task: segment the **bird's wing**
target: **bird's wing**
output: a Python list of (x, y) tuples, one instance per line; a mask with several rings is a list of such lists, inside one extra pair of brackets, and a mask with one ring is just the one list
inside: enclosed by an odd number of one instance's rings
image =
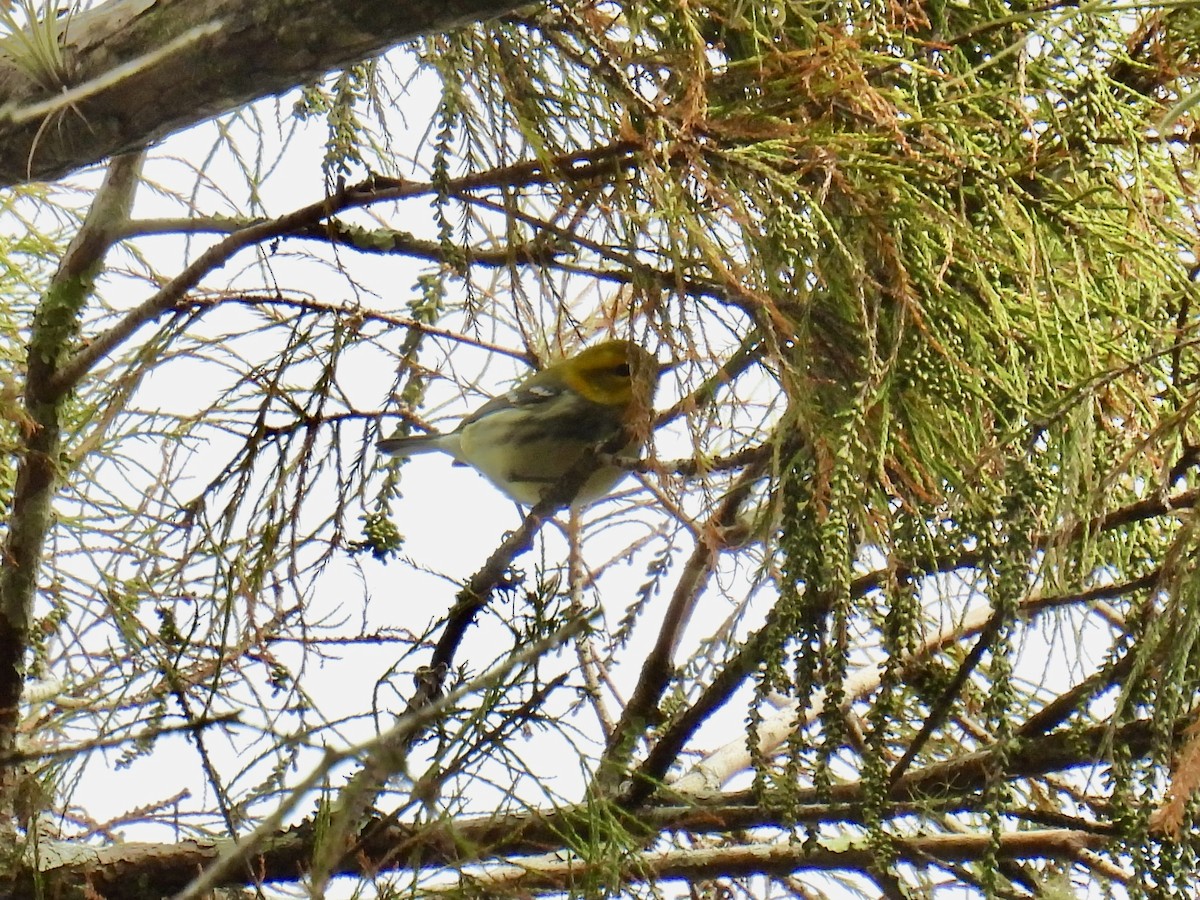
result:
[(466, 417), (458, 427), (460, 429), (488, 416), (504, 410), (526, 410), (543, 406), (561, 397), (566, 390), (565, 386), (542, 384), (518, 385), (503, 394), (492, 399)]

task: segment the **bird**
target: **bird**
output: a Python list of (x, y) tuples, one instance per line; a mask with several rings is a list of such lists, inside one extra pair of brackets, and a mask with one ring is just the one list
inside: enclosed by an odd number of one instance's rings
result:
[[(597, 457), (596, 467), (576, 492), (570, 503), (578, 508), (607, 495), (628, 471), (619, 463), (635, 460), (649, 438), (653, 396), (661, 373), (670, 366), (661, 365), (655, 356), (631, 341), (609, 339), (547, 366), (470, 413), (450, 432), (385, 438), (376, 444), (381, 453), (401, 458), (435, 450), (453, 456), (456, 465), (472, 466), (518, 504), (533, 506), (545, 498), (587, 453), (603, 449), (612, 451), (611, 462)], [(608, 446), (622, 435), (628, 439), (614, 448)]]

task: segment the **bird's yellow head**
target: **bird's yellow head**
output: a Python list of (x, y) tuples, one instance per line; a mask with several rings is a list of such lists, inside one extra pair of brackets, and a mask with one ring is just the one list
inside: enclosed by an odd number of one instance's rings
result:
[(555, 365), (568, 387), (589, 401), (609, 406), (626, 406), (632, 414), (643, 413), (649, 409), (662, 367), (653, 355), (630, 341), (612, 340), (587, 348)]

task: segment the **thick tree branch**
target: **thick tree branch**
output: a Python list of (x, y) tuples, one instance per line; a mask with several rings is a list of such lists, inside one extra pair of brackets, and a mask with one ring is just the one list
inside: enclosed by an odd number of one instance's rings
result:
[[(585, 847), (609, 826), (590, 803), (578, 807), (412, 825), (382, 821), (367, 824), (356, 852), (341, 858), (336, 873), (347, 874), (379, 871), (381, 867), (418, 869), (545, 852), (564, 845), (564, 835), (571, 835)], [(642, 807), (636, 811), (638, 822), (650, 832), (678, 831), (724, 834), (762, 826), (790, 827), (793, 822), (846, 822), (860, 824), (866, 788), (860, 781), (836, 785), (830, 798), (820, 799), (816, 789), (790, 790), (786, 802), (772, 803), (751, 792), (728, 794), (695, 804)], [(142, 896), (139, 886), (150, 876), (160, 892), (176, 891), (191, 883), (195, 873), (231, 853), (232, 841), (182, 841), (177, 844), (124, 844), (92, 851), (86, 861), (73, 861), (41, 872), (43, 886), (88, 884), (109, 900), (133, 900)], [(1139, 720), (1113, 730), (1106, 724), (1052, 734), (1023, 744), (1008, 759), (1008, 778), (1030, 778), (1098, 763), (1112, 742), (1120, 742), (1134, 757), (1150, 752), (1156, 733), (1152, 721)], [(977, 809), (979, 790), (994, 771), (994, 752), (983, 750), (945, 760), (908, 773), (897, 786), (887, 814), (903, 817), (914, 802), (927, 811), (932, 803), (945, 802), (947, 809)], [(291, 878), (308, 867), (322, 830), (309, 822), (256, 840), (250, 867), (265, 881)], [(1109, 825), (1074, 819), (1070, 833), (1087, 837), (1081, 847), (1098, 848), (1111, 838)], [(243, 883), (240, 869), (224, 868), (225, 877), (206, 881), (206, 887)], [(1011, 858), (1040, 858), (1039, 842), (1032, 840)], [(820, 868), (842, 868), (838, 861), (829, 857)], [(433, 706), (421, 715), (430, 716), (439, 706)], [(452, 702), (459, 692), (439, 703)], [(13, 888), (22, 897), (20, 883)], [(1187, 726), (1178, 722), (1176, 732)]]
[(265, 0), (253, 3), (234, 0), (116, 0), (66, 19), (61, 39), (65, 71), (56, 74), (57, 86), (35, 77), (0, 52), (0, 186), (35, 180), (50, 180), (124, 150), (148, 143), (246, 103), (315, 80), (331, 70), (380, 53), (406, 39), (503, 14), (522, 4), (508, 0), (449, 0), (435, 4), (406, 0), (347, 0), (333, 4), (320, 0)]
[[(799, 842), (748, 844), (729, 847), (660, 851), (634, 856), (620, 874), (621, 884), (671, 879), (697, 880), (762, 875), (785, 876), (804, 871), (850, 870), (872, 872), (879, 863), (879, 851), (864, 841), (845, 847), (810, 846)], [(570, 890), (583, 879), (614, 877), (612, 872), (601, 871), (600, 866), (611, 866), (611, 861), (590, 862), (553, 856), (533, 859), (470, 880), (471, 888), (489, 896)], [(1000, 860), (1048, 859), (1074, 860), (1082, 851), (1102, 849), (1109, 839), (1090, 833), (1057, 829), (1040, 831), (1002, 833), (996, 857)], [(989, 850), (990, 834), (938, 834), (894, 841), (896, 860), (922, 867), (945, 862), (969, 862), (981, 860)], [(427, 896), (461, 896), (462, 884), (427, 890)]]

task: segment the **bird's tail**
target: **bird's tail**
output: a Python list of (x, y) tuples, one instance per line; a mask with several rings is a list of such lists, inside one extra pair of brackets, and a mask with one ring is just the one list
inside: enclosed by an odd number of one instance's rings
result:
[(380, 440), (377, 444), (377, 449), (382, 453), (393, 456), (409, 456), (432, 451), (443, 450), (442, 441), (445, 435), (432, 433), (422, 435), (393, 437)]

